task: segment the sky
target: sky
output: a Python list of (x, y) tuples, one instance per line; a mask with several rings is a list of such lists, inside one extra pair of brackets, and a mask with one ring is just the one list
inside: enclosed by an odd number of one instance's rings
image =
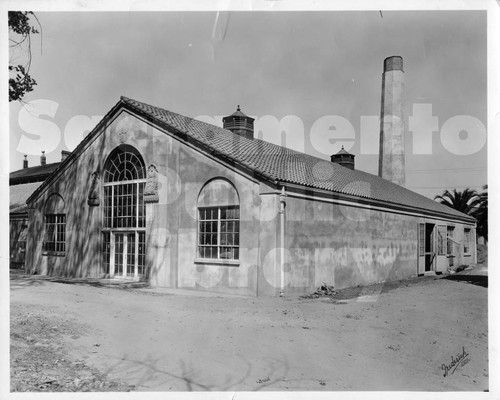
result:
[[(79, 142), (118, 101), (122, 95), (185, 115), (221, 125), (221, 117), (233, 113), (240, 104), (242, 111), (256, 119), (256, 136), (327, 160), (343, 146), (356, 156), (356, 168), (374, 174), (378, 172), (378, 145), (383, 61), (387, 56), (398, 55), (404, 59), (405, 97), (406, 187), (431, 198), (445, 190), (470, 188), (480, 190), (487, 182), (487, 18), (486, 11), (374, 11), (185, 12), (35, 12), (42, 27), (42, 35), (32, 35), (31, 48), (32, 54), (31, 73), (38, 83), (34, 91), (25, 96), (23, 103), (9, 102), (10, 148), (10, 172), (21, 168), (23, 155), (27, 153), (30, 166), (39, 165), (41, 151), (45, 149), (48, 163), (60, 161), (61, 150), (73, 150)], [(23, 54), (14, 54), (22, 60)]]

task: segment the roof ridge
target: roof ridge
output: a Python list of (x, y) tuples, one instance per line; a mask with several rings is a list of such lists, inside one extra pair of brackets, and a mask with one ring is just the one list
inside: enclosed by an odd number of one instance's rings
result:
[(274, 183), (289, 183), (300, 187), (316, 189), (356, 198), (370, 200), (377, 204), (386, 203), (388, 207), (402, 207), (407, 210), (413, 210), (418, 213), (458, 218), (473, 223), (473, 218), (436, 202), (424, 196), (367, 172), (349, 169), (325, 159), (259, 139), (248, 139), (221, 127), (120, 95), (120, 100), (83, 140), (66, 160), (60, 164), (44, 182), (27, 200), (33, 201), (61, 170), (61, 166), (69, 165), (72, 159), (83, 151), (84, 145), (98, 134), (102, 134), (102, 126), (122, 107), (128, 107), (131, 111), (144, 116), (165, 129), (171, 128), (187, 136), (195, 146), (208, 148), (209, 156), (223, 158), (257, 175)]
[(62, 163), (60, 161), (58, 162), (48, 163), (44, 165), (37, 165), (25, 168), (20, 168), (20, 169), (9, 172), (9, 174), (11, 174), (16, 173), (22, 171), (27, 171), (32, 170), (36, 168), (42, 168), (51, 166)]
[(121, 96), (120, 99), (125, 100), (128, 104), (135, 105), (132, 103), (137, 103), (153, 108), (158, 109), (181, 118), (193, 121), (198, 124), (204, 125), (210, 128), (215, 128), (231, 136), (236, 140), (246, 141), (251, 142), (258, 142), (268, 146), (274, 147), (283, 151), (289, 152), (296, 155), (303, 155), (316, 158), (320, 161), (324, 161), (329, 162), (328, 160), (312, 155), (305, 153), (283, 146), (270, 142), (257, 138), (251, 139), (241, 136), (225, 128), (202, 121), (195, 118), (190, 117), (171, 111), (167, 109), (156, 106), (137, 100), (129, 98), (125, 96)]
[[(348, 169), (335, 162), (256, 138), (250, 139), (241, 136), (221, 127), (173, 112), (163, 108), (122, 96), (121, 99), (134, 108), (144, 112), (148, 112), (140, 107), (148, 107), (155, 110), (155, 114), (164, 113), (168, 116), (167, 124), (191, 136), (237, 162), (275, 180), (346, 194), (368, 199), (379, 200), (398, 205), (408, 205), (411, 196), (427, 204), (427, 207), (410, 205), (415, 208), (426, 210), (430, 207), (441, 210), (440, 212), (462, 217), (469, 216), (447, 207), (407, 188), (401, 186), (365, 171)], [(295, 157), (300, 158), (303, 163), (304, 170), (311, 169), (304, 172), (299, 168), (289, 171), (291, 164), (280, 166), (280, 161), (294, 162)], [(215, 131), (225, 134), (231, 143), (219, 143), (221, 138), (206, 138), (208, 132)], [(315, 179), (315, 166), (317, 170), (328, 169), (331, 176), (328, 180)], [(257, 149), (260, 156), (269, 156), (255, 160), (250, 156), (254, 156)], [(169, 119), (178, 119), (184, 122), (184, 128)], [(369, 189), (358, 188), (361, 184), (370, 185)], [(393, 195), (400, 192), (399, 201), (395, 200)], [(380, 195), (385, 189), (390, 195)], [(374, 194), (375, 190), (379, 192), (378, 196)], [(157, 118), (156, 114), (151, 117)]]

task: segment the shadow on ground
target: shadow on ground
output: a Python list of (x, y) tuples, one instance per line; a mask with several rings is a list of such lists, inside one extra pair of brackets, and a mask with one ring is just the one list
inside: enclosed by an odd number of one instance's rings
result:
[(465, 282), (486, 288), (488, 287), (488, 276), (480, 275), (464, 275), (456, 274), (458, 275), (453, 275), (447, 276), (441, 279), (444, 279), (452, 281)]
[(83, 278), (55, 277), (26, 274), (22, 271), (10, 269), (11, 288), (13, 289), (30, 286), (43, 285), (45, 281), (68, 284), (92, 286), (97, 287), (103, 287), (124, 289), (143, 288), (149, 287), (149, 283), (143, 282), (126, 281), (104, 278)]
[(182, 359), (169, 361), (171, 365), (179, 364), (177, 368), (173, 368), (176, 372), (170, 371), (160, 366), (165, 360), (148, 355), (143, 359), (137, 359), (123, 354), (114, 364), (105, 369), (104, 374), (110, 376), (121, 373), (125, 369), (126, 373), (137, 378), (133, 386), (147, 391), (151, 384), (158, 389), (157, 385), (161, 382), (162, 390), (209, 391), (222, 391), (235, 390), (245, 383), (254, 391), (259, 391), (284, 381), (290, 368), (285, 354), (284, 359), (265, 358), (265, 366), (260, 365), (258, 370), (263, 370), (263, 375), (261, 379), (250, 382), (250, 378), (255, 371), (255, 367), (251, 362), (241, 355), (237, 356), (239, 366), (247, 366), (244, 370), (237, 373), (229, 367), (225, 372), (223, 378), (220, 383), (207, 384), (206, 382), (211, 380), (211, 374), (196, 363), (187, 362)]

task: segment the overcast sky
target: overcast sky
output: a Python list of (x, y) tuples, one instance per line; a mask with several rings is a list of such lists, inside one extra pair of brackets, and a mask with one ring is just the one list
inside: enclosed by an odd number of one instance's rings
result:
[[(32, 74), (39, 84), (23, 100), (29, 104), (10, 103), (10, 171), (20, 169), (24, 153), (29, 155), (30, 166), (38, 165), (41, 150), (46, 150), (48, 163), (60, 161), (60, 150), (72, 150), (81, 139), (123, 95), (191, 117), (210, 118), (231, 114), (239, 103), (243, 112), (257, 118), (257, 137), (284, 144), (279, 129), (270, 130), (269, 115), (279, 119), (290, 115), (286, 145), (326, 159), (344, 144), (356, 157), (356, 168), (377, 174), (378, 129), (383, 61), (387, 56), (400, 55), (404, 58), (406, 117), (406, 187), (432, 198), (446, 189), (470, 187), (479, 190), (487, 181), (487, 158), (485, 130), (487, 124), (486, 11), (380, 11), (322, 12), (161, 12), (71, 13), (36, 12), (44, 33), (32, 37)], [(432, 111), (432, 116), (415, 118), (412, 125), (422, 131), (433, 130), (432, 139), (409, 131), (408, 118), (413, 115), (414, 109)], [(367, 121), (361, 130), (361, 119)]]

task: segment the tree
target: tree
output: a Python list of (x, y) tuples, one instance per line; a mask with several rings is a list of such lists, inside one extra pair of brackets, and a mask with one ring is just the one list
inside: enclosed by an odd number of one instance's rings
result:
[[(34, 17), (38, 21), (34, 13), (32, 12), (9, 11), (8, 16), (8, 23), (10, 35), (10, 42), (11, 58), (9, 61), (9, 101), (21, 100), (25, 94), (32, 91), (37, 83), (30, 75), (31, 57), (31, 34), (36, 34), (40, 32), (30, 23), (30, 17)], [(26, 51), (28, 60), (25, 65), (20, 64), (12, 65), (15, 58), (11, 55), (17, 50)], [(27, 46), (27, 50), (21, 49), (25, 43)]]
[(472, 211), (472, 215), (477, 219), (477, 232), (478, 236), (483, 236), (487, 242), (488, 240), (488, 194), (487, 190), (489, 185), (484, 185), (483, 188), (484, 192), (480, 193), (479, 196), (480, 201), (476, 209)]
[(479, 205), (481, 201), (479, 194), (475, 190), (471, 190), (467, 188), (462, 192), (453, 189), (453, 193), (445, 189), (444, 194), (435, 196), (434, 200), (439, 200), (440, 203), (459, 211), (468, 215), (472, 215), (472, 211), (476, 209)]

